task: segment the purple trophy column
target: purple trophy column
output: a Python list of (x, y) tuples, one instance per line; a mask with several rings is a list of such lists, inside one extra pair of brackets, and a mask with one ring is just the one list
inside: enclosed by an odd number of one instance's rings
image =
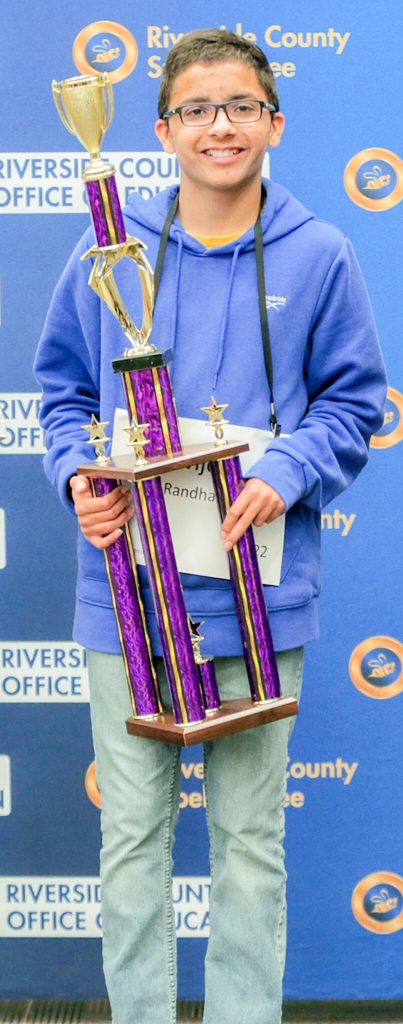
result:
[(205, 713), (198, 669), (194, 659), (187, 614), (173, 547), (162, 487), (161, 479), (157, 477), (150, 480), (138, 481), (134, 489), (136, 511), (142, 543), (156, 610), (162, 645), (165, 665), (172, 696), (174, 717), (177, 724), (185, 724), (204, 720)]
[[(105, 555), (124, 661), (135, 715), (145, 717), (159, 714), (163, 711), (151, 650), (129, 529), (127, 526), (121, 537), (105, 551)], [(126, 233), (115, 178), (112, 174), (108, 177), (86, 182), (86, 186), (94, 229), (98, 246), (103, 247), (126, 242)], [(92, 481), (94, 493), (100, 496), (107, 494), (119, 484), (115, 481), (104, 478), (97, 478)]]
[[(151, 647), (148, 635), (129, 529), (127, 526), (124, 532), (105, 552), (106, 561), (126, 671), (135, 716), (147, 717), (154, 716), (163, 711), (155, 669), (152, 660)], [(91, 478), (93, 492), (100, 497), (109, 493), (119, 485), (115, 480), (103, 478)]]
[(85, 182), (88, 196), (92, 220), (98, 245), (104, 247), (126, 242), (126, 232), (114, 175), (107, 177)]
[(215, 672), (214, 661), (212, 657), (208, 658), (202, 658), (202, 660), (197, 662), (199, 671), (205, 709), (207, 714), (211, 713), (217, 710), (221, 707), (221, 701)]
[(158, 372), (159, 380), (170, 438), (171, 445), (173, 453), (178, 453), (182, 452), (182, 446), (179, 429), (179, 426), (169, 370), (168, 366), (165, 365), (160, 367)]
[[(166, 671), (171, 691), (174, 717), (177, 724), (184, 724), (205, 720), (205, 710), (199, 670), (194, 659), (186, 608), (174, 551), (161, 481), (159, 477), (150, 480), (138, 481), (134, 488), (136, 510), (140, 532), (160, 633)], [(156, 353), (148, 357), (138, 354), (136, 367), (136, 355), (114, 361), (114, 370), (122, 373), (129, 417), (139, 423), (147, 423), (147, 457), (168, 456), (183, 451), (169, 373), (162, 354)]]
[(182, 447), (177, 416), (168, 366), (163, 363), (163, 354), (158, 354), (160, 364), (144, 368), (135, 368), (135, 357), (130, 360), (130, 369), (123, 373), (126, 398), (130, 418), (135, 418), (138, 423), (149, 423), (149, 428), (147, 435), (149, 442), (147, 446), (147, 457), (163, 455), (171, 455), (182, 452)]
[[(234, 588), (243, 644), (246, 666), (253, 702), (263, 702), (280, 696), (280, 683), (257, 558), (253, 532), (251, 526), (228, 554), (232, 584)], [(210, 464), (219, 508), (222, 520), (242, 489), (243, 481), (239, 459), (237, 456)]]

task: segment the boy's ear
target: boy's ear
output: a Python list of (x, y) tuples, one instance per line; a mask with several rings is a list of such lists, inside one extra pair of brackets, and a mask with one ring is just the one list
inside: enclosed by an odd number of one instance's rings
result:
[(285, 115), (281, 112), (276, 112), (273, 117), (270, 128), (269, 141), (269, 148), (275, 148), (280, 144), (285, 128)]
[(164, 149), (168, 153), (174, 153), (175, 150), (170, 130), (168, 121), (159, 118), (155, 125), (155, 132), (160, 142)]

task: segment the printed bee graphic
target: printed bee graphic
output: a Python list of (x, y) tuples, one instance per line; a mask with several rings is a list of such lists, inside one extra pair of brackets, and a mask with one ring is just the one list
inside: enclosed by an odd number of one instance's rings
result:
[(95, 44), (92, 48), (92, 50), (96, 55), (93, 60), (94, 63), (109, 63), (119, 57), (120, 53), (120, 47), (113, 47), (110, 40), (105, 37), (100, 44)]
[(368, 184), (364, 186), (364, 190), (369, 191), (373, 191), (385, 187), (391, 183), (391, 174), (382, 174), (382, 168), (378, 165), (373, 165), (373, 169), (363, 173), (363, 178), (367, 180)]
[(368, 678), (382, 678), (394, 674), (396, 667), (396, 662), (387, 660), (385, 654), (380, 653), (378, 657), (369, 661), (369, 665), (372, 670)]
[(398, 898), (390, 896), (388, 888), (382, 888), (379, 893), (371, 896), (370, 901), (373, 905), (373, 913), (380, 914), (385, 914), (397, 908), (398, 904)]

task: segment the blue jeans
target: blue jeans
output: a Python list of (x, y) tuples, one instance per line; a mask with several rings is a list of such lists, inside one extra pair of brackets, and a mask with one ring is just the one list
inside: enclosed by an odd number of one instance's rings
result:
[[(90, 651), (89, 664), (92, 721), (98, 780), (103, 799), (101, 864), (104, 971), (115, 1024), (173, 1024), (176, 1020), (176, 940), (171, 888), (172, 851), (180, 794), (180, 747), (126, 735), (125, 720), (132, 712), (122, 657)], [(288, 741), (294, 719), (287, 719), (204, 745), (212, 878), (210, 905), (210, 936), (206, 961), (204, 1024), (233, 1024), (236, 1020), (253, 1024), (278, 1024), (281, 1020), (282, 978), (285, 955), (285, 932), (284, 801)], [(243, 658), (222, 658), (215, 661), (221, 696), (226, 699), (249, 695)], [(277, 655), (283, 694), (299, 697), (302, 679), (303, 651), (298, 649)], [(160, 660), (158, 668), (165, 705), (169, 704), (165, 674)]]

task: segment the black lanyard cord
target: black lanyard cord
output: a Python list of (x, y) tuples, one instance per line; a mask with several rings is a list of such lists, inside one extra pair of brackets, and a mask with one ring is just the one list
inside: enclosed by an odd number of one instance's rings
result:
[[(281, 426), (277, 420), (274, 398), (274, 375), (269, 326), (266, 303), (266, 292), (261, 218), (260, 214), (255, 225), (255, 245), (261, 331), (263, 346), (265, 366), (270, 394), (270, 426), (276, 438), (281, 434)], [(178, 209), (179, 197), (179, 192), (168, 212), (163, 228), (158, 252), (154, 277), (154, 311), (162, 276), (170, 230)]]
[(265, 367), (270, 393), (270, 425), (275, 437), (279, 436), (281, 432), (281, 424), (278, 423), (276, 414), (274, 398), (274, 374), (269, 325), (266, 302), (266, 292), (263, 247), (261, 216), (259, 215), (254, 231), (255, 235), (256, 268), (257, 272), (259, 303), (259, 308)]
[(179, 203), (179, 191), (176, 197), (168, 212), (167, 216), (165, 220), (161, 236), (154, 276), (154, 310), (155, 307), (163, 270), (170, 229), (176, 215)]

